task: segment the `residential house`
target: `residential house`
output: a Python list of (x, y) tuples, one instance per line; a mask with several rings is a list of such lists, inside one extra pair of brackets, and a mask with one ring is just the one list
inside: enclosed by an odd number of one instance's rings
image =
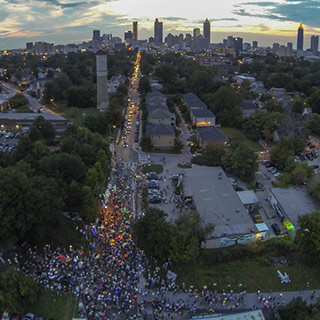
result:
[(206, 104), (201, 101), (198, 96), (193, 93), (188, 93), (184, 95), (183, 96), (183, 100), (185, 104), (189, 111), (190, 111), (193, 109), (207, 109), (207, 108)]
[(166, 104), (166, 98), (163, 94), (156, 90), (147, 94), (146, 99), (146, 105)]
[(268, 94), (268, 90), (265, 87), (263, 82), (261, 81), (254, 81), (256, 82), (252, 82), (250, 86), (250, 91), (258, 95), (262, 95), (262, 94), (266, 95)]
[(119, 74), (111, 77), (108, 81), (108, 92), (111, 93), (115, 93), (120, 85), (125, 81), (125, 77), (123, 75)]
[(214, 126), (215, 124), (216, 118), (212, 111), (206, 108), (202, 108), (198, 109), (191, 109), (190, 113), (193, 125), (200, 127)]
[(170, 149), (174, 147), (175, 133), (174, 129), (171, 125), (162, 123), (160, 124), (147, 124), (146, 127), (146, 135), (150, 137), (152, 142), (155, 149)]
[(254, 101), (250, 100), (245, 100), (240, 104), (240, 108), (242, 111), (244, 117), (247, 118), (251, 116), (253, 114), (258, 110), (260, 109), (259, 105)]
[(176, 117), (174, 113), (171, 113), (168, 109), (168, 108), (161, 107), (161, 104), (160, 107), (152, 107), (148, 109), (148, 123), (153, 124), (167, 124), (173, 126), (175, 126)]
[(199, 144), (200, 147), (204, 147), (211, 143), (218, 143), (223, 145), (227, 145), (229, 141), (228, 137), (218, 128), (213, 126), (209, 126), (207, 127), (203, 127), (197, 128), (196, 133)]

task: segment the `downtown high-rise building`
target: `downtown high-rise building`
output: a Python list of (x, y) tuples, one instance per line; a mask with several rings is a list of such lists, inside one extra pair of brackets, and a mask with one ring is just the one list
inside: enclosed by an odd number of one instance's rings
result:
[(195, 38), (199, 36), (200, 34), (200, 28), (194, 28), (193, 31), (193, 38)]
[(159, 45), (163, 43), (163, 22), (159, 22), (159, 21), (157, 17), (154, 23), (154, 40), (156, 45)]
[(204, 39), (207, 41), (208, 47), (210, 43), (211, 29), (210, 21), (207, 19), (206, 19), (203, 24), (203, 33)]
[(304, 33), (303, 25), (301, 23), (298, 29), (297, 42), (297, 51), (303, 51), (303, 47)]
[(317, 55), (319, 46), (319, 36), (313, 35), (311, 37), (310, 48), (313, 55)]
[(133, 21), (133, 39), (134, 41), (138, 41), (138, 21)]
[(255, 50), (258, 48), (258, 41), (253, 41), (252, 44), (252, 49)]

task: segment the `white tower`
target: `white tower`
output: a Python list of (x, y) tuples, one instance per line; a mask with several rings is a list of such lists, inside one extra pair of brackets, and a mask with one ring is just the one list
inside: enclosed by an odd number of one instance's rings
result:
[(109, 104), (108, 96), (108, 92), (107, 65), (107, 54), (105, 51), (99, 50), (96, 54), (96, 62), (97, 84), (97, 107), (100, 112), (104, 111), (108, 108)]

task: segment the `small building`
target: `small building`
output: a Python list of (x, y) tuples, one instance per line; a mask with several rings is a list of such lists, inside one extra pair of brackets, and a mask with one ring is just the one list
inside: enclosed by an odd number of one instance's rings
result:
[(52, 124), (56, 131), (62, 131), (66, 130), (71, 123), (72, 122), (57, 114), (45, 113), (0, 113), (0, 124), (1, 128), (4, 128), (10, 131), (19, 130), (24, 130), (29, 129), (33, 122), (37, 117), (41, 116)]
[(251, 100), (246, 100), (240, 103), (240, 108), (242, 111), (244, 117), (247, 118), (249, 117), (253, 114), (258, 110), (260, 109), (258, 104)]
[(320, 205), (313, 200), (307, 192), (306, 188), (302, 187), (291, 187), (286, 189), (282, 188), (274, 188), (270, 189), (269, 200), (272, 206), (276, 212), (279, 216), (285, 228), (291, 233), (294, 238), (297, 229), (298, 231), (300, 228), (298, 221), (299, 216), (301, 216), (309, 214), (320, 209)]
[(155, 149), (170, 149), (174, 147), (175, 133), (174, 129), (171, 125), (165, 124), (149, 124), (147, 125), (146, 126), (146, 135), (150, 137), (152, 141), (153, 145)]
[(176, 117), (175, 115), (164, 108), (158, 107), (160, 108), (150, 108), (148, 111), (148, 123), (153, 124), (165, 124), (173, 126), (175, 126)]
[(123, 83), (124, 83), (125, 79), (126, 79), (123, 75), (119, 74), (117, 75), (113, 75), (108, 82), (108, 92), (113, 93), (117, 92), (118, 87)]
[(212, 126), (207, 127), (197, 128), (196, 133), (197, 131), (197, 137), (199, 144), (200, 147), (204, 147), (211, 143), (218, 143), (223, 145), (227, 145), (229, 141), (229, 140), (225, 134), (219, 128)]
[(266, 95), (268, 94), (268, 90), (265, 87), (263, 82), (261, 81), (256, 81), (252, 83), (251, 83), (250, 87), (250, 91), (256, 94), (261, 95), (263, 94)]
[(237, 244), (248, 244), (260, 239), (260, 234), (258, 230), (250, 216), (230, 182), (224, 171), (221, 167), (209, 167), (193, 165), (191, 169), (184, 169), (184, 197), (192, 201), (200, 215), (202, 225), (205, 226), (211, 224), (215, 226), (213, 233), (205, 240), (205, 248), (213, 248), (228, 247)]
[(273, 98), (278, 99), (286, 95), (286, 89), (282, 88), (274, 88), (274, 87), (269, 90), (269, 93)]
[(259, 200), (254, 190), (247, 190), (245, 191), (237, 191), (237, 193), (243, 205), (250, 211), (255, 209), (259, 204)]
[(194, 125), (198, 127), (203, 127), (214, 126), (215, 124), (216, 118), (212, 111), (206, 108), (201, 108), (199, 109), (191, 109), (190, 113), (192, 122), (193, 124)]

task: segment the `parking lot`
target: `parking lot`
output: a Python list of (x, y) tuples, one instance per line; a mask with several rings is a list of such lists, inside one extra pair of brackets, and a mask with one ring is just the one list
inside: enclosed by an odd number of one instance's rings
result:
[(10, 152), (14, 151), (19, 141), (20, 133), (16, 133), (0, 131), (0, 151), (3, 152)]

